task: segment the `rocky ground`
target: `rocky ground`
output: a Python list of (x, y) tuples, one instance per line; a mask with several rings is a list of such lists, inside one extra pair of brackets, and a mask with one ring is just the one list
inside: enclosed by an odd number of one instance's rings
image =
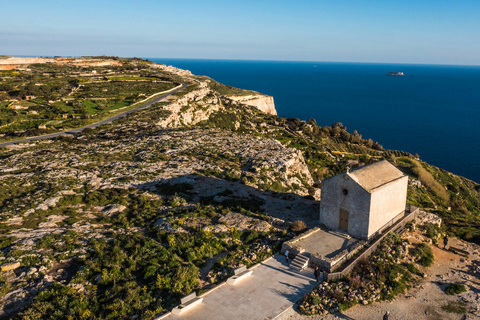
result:
[[(108, 125), (73, 136), (21, 144), (0, 151), (0, 317), (10, 317), (38, 297), (38, 293), (53, 287), (53, 293), (61, 292), (61, 298), (41, 300), (26, 312), (37, 318), (47, 314), (60, 319), (68, 312), (74, 318), (101, 317), (149, 319), (179, 303), (179, 298), (193, 291), (206, 289), (230, 275), (235, 267), (257, 263), (278, 250), (282, 242), (295, 235), (287, 229), (293, 221), (302, 220), (311, 228), (318, 222), (321, 179), (347, 170), (347, 166), (364, 164), (388, 157), (401, 166), (408, 166), (409, 153), (385, 150), (377, 143), (361, 139), (359, 133), (349, 134), (342, 124), (319, 128), (314, 120), (284, 119), (274, 115), (273, 98), (254, 93), (258, 101), (254, 103), (251, 92), (226, 86), (205, 77), (197, 77), (184, 70), (153, 64), (148, 65), (173, 81), (190, 84), (188, 88), (151, 107)], [(393, 319), (434, 318), (457, 319), (457, 315), (443, 311), (441, 307), (449, 300), (467, 299), (469, 316), (478, 315), (478, 271), (469, 268), (478, 255), (472, 253), (469, 260), (434, 247), (437, 258), (420, 284), (392, 302), (378, 302), (365, 306), (355, 306), (344, 313), (328, 317), (367, 319), (381, 315), (388, 305)], [(466, 282), (470, 291), (458, 296), (446, 296), (442, 291), (446, 281)], [(478, 193), (471, 182), (462, 180), (462, 189), (449, 185), (453, 192), (468, 192), (469, 197), (476, 200)], [(134, 298), (122, 307), (122, 317), (116, 314), (116, 293)], [(412, 198), (417, 205), (428, 190), (421, 186), (410, 186), (410, 191), (419, 192), (419, 199)], [(147, 248), (150, 255), (126, 246), (130, 239)], [(112, 262), (107, 258), (110, 252), (116, 252), (119, 258)], [(76, 309), (65, 306), (66, 294)], [(100, 311), (98, 300), (109, 307)], [(201, 236), (205, 243), (194, 243)]]
[[(129, 120), (99, 130), (94, 134), (87, 132), (80, 136), (15, 145), (1, 153), (0, 182), (6, 191), (0, 211), (0, 222), (3, 229), (0, 263), (13, 269), (1, 273), (0, 316), (14, 313), (30, 302), (40, 292), (54, 283), (76, 286), (76, 290), (84, 290), (84, 284), (69, 284), (89, 252), (89, 241), (102, 238), (110, 239), (112, 232), (124, 232), (112, 227), (112, 222), (119, 221), (119, 216), (136, 215), (130, 202), (132, 197), (156, 205), (157, 219), (139, 220), (143, 228), (128, 227), (128, 232), (164, 231), (174, 234), (200, 229), (217, 234), (227, 234), (233, 229), (248, 233), (252, 231), (267, 233), (286, 229), (292, 221), (301, 219), (308, 223), (317, 218), (319, 207), (314, 198), (304, 198), (313, 182), (301, 152), (284, 146), (276, 140), (260, 138), (254, 135), (192, 126), (225, 106), (220, 97), (201, 84), (199, 89), (132, 116)], [(276, 235), (256, 244), (241, 255), (228, 258), (229, 264), (250, 263), (259, 259), (261, 252), (270, 253), (282, 242)], [(218, 258), (226, 258), (224, 253), (206, 262), (200, 273), (200, 287), (206, 287), (223, 279), (232, 271), (230, 267), (211, 270)], [(169, 212), (187, 212), (196, 208), (211, 205), (238, 208), (218, 218), (182, 218), (182, 214)], [(247, 216), (240, 208), (271, 216), (266, 221), (256, 216)], [(241, 111), (242, 105), (235, 104)]]

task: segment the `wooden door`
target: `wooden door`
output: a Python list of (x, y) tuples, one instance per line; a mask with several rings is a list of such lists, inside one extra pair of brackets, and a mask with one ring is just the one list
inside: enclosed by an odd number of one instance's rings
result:
[(346, 232), (348, 231), (348, 226), (349, 212), (345, 210), (341, 209), (340, 210), (340, 218), (339, 229)]

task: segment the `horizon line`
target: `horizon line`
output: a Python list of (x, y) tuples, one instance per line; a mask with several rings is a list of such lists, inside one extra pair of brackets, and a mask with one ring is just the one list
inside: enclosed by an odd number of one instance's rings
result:
[[(475, 67), (480, 67), (480, 64), (463, 64), (441, 63), (430, 63), (396, 62), (383, 62), (361, 61), (346, 61), (316, 60), (305, 60), (283, 59), (250, 59), (228, 58), (196, 58), (174, 57), (143, 57), (142, 59), (149, 59), (194, 60), (238, 61), (265, 62), (294, 62), (317, 63), (341, 63), (364, 64), (386, 64), (409, 65), (419, 65), (442, 66), (452, 66)], [(101, 55), (12, 55), (0, 54), (0, 56), (7, 57), (18, 57), (16, 58), (25, 57), (31, 58), (34, 57), (44, 58), (65, 57), (74, 57), (78, 58), (83, 57), (107, 57), (130, 58), (138, 58), (138, 56), (129, 56)]]

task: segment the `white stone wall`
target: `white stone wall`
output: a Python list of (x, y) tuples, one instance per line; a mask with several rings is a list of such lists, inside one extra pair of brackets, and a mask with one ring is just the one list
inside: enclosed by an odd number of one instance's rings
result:
[(408, 176), (404, 176), (387, 184), (372, 190), (372, 196), (369, 221), (368, 237), (374, 234), (385, 225), (405, 210), (408, 182)]
[[(404, 176), (368, 192), (350, 177), (346, 174), (342, 174), (322, 181), (320, 211), (320, 222), (329, 228), (336, 230), (340, 230), (340, 208), (349, 212), (349, 220), (347, 233), (356, 238), (361, 239), (368, 239), (393, 219), (405, 210), (408, 181), (408, 177)], [(348, 194), (344, 195), (342, 190), (347, 188)]]
[[(356, 238), (365, 239), (368, 237), (368, 230), (370, 203), (370, 194), (365, 190), (346, 174), (342, 174), (322, 181), (320, 211), (320, 222), (332, 229), (339, 230), (340, 212), (340, 208), (349, 212), (349, 220), (347, 233)], [(343, 194), (343, 189), (349, 190), (347, 195)]]

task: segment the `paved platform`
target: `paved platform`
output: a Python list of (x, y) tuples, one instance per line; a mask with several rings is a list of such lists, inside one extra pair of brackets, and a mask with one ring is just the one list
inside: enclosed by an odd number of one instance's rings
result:
[(335, 231), (330, 231), (319, 229), (307, 237), (296, 242), (295, 241), (295, 245), (299, 245), (305, 249), (305, 252), (312, 253), (316, 253), (320, 255), (328, 258), (332, 258), (336, 256), (345, 250), (350, 251), (356, 244), (362, 241), (341, 232)]
[(255, 320), (274, 319), (303, 297), (306, 293), (310, 292), (316, 284), (313, 274), (313, 269), (308, 269), (300, 272), (290, 269), (283, 256), (278, 254), (253, 269), (253, 274), (235, 285), (226, 284), (211, 292), (203, 295), (204, 299), (201, 304), (179, 316), (171, 315), (164, 319), (170, 320), (239, 320)]

